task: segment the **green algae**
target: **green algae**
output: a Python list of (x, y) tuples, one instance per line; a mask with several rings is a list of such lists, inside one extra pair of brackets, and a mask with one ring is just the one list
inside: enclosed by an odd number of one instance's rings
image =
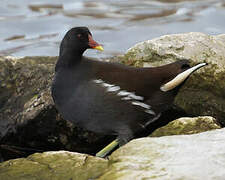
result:
[(14, 179), (22, 180), (20, 179), (27, 180), (63, 180), (81, 180), (94, 179), (101, 175), (107, 168), (108, 166), (107, 160), (77, 153), (65, 152), (64, 150), (59, 152), (55, 152), (37, 153), (32, 155), (27, 158), (22, 158), (14, 160), (7, 161), (0, 164), (0, 175), (1, 179), (8, 180)]
[(167, 125), (155, 130), (150, 136), (151, 137), (157, 137), (173, 135), (192, 134), (194, 134), (211, 130), (215, 129), (219, 129), (221, 128), (217, 123), (216, 125), (216, 121), (214, 118), (206, 116), (201, 116), (203, 117), (187, 118), (181, 118), (173, 121), (168, 124)]

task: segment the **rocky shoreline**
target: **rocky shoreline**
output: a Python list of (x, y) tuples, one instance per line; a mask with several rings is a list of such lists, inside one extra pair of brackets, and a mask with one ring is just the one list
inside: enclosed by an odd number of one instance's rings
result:
[[(22, 58), (0, 57), (0, 146), (1, 160), (6, 162), (0, 163), (0, 179), (85, 179), (127, 179), (136, 178), (177, 179), (181, 178), (186, 179), (193, 177), (197, 179), (220, 179), (225, 176), (222, 171), (223, 161), (224, 128), (225, 124), (225, 35), (211, 36), (201, 33), (185, 33), (187, 34), (168, 35), (140, 43), (129, 49), (125, 55), (108, 59), (112, 61), (117, 60), (128, 65), (141, 66), (156, 66), (182, 59), (189, 59), (192, 64), (207, 62), (208, 66), (194, 73), (187, 81), (180, 91), (175, 101), (175, 106), (163, 115), (161, 119), (150, 127), (148, 133), (151, 137), (134, 140), (116, 151), (106, 160), (83, 154), (68, 152), (69, 151), (84, 153), (93, 155), (116, 137), (110, 136), (103, 136), (86, 131), (62, 119), (55, 109), (50, 93), (50, 89), (56, 57), (28, 57)], [(199, 158), (202, 153), (207, 157)], [(193, 118), (180, 118), (187, 117), (201, 116)], [(14, 160), (5, 161), (5, 160), (19, 158)], [(67, 151), (57, 151), (62, 149)], [(54, 151), (49, 153), (44, 151)]]

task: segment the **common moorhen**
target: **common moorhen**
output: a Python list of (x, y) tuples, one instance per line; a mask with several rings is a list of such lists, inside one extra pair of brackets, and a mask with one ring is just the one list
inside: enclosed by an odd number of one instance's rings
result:
[[(89, 48), (103, 50), (102, 46), (93, 40), (92, 35), (87, 27), (75, 27), (67, 32), (61, 43), (59, 57), (55, 69), (55, 74), (52, 86), (52, 94), (56, 107), (63, 118), (70, 121), (78, 126), (82, 127), (94, 132), (110, 135), (117, 135), (117, 140), (113, 142), (113, 146), (118, 144), (123, 145), (133, 138), (135, 133), (143, 131), (147, 125), (159, 118), (161, 113), (166, 110), (171, 106), (176, 95), (179, 89), (192, 72), (206, 65), (206, 63), (202, 63), (190, 68), (188, 60), (180, 60), (170, 64), (164, 65), (159, 67), (141, 68), (132, 67), (117, 63), (99, 61), (89, 58), (83, 56), (84, 51)], [(104, 150), (97, 155), (102, 157), (109, 152), (108, 148), (106, 153)]]

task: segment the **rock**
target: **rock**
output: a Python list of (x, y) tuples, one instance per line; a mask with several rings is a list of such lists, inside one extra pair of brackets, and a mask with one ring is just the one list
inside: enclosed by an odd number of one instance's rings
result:
[(26, 158), (22, 158), (8, 161), (0, 164), (0, 179), (5, 180), (64, 180), (80, 180), (95, 179), (104, 172), (107, 168), (108, 164), (107, 160), (95, 157), (82, 154), (64, 151), (52, 151), (54, 152), (36, 153)]
[(192, 65), (202, 62), (206, 62), (210, 65), (199, 70), (192, 75), (181, 89), (175, 100), (176, 105), (184, 109), (187, 113), (195, 115), (209, 115), (215, 117), (224, 127), (225, 123), (225, 83), (224, 79), (225, 75), (225, 35), (211, 36), (201, 33), (194, 32), (196, 33), (191, 33), (168, 35), (136, 44), (136, 45), (128, 50), (124, 57), (120, 57), (124, 63), (137, 66), (156, 66), (172, 62), (181, 59), (190, 59)]
[(166, 136), (158, 138), (142, 138), (133, 140), (112, 154), (109, 160), (111, 164), (108, 171), (102, 175), (97, 180), (103, 180), (112, 179), (116, 180), (137, 179), (160, 179), (169, 180), (171, 179), (176, 180), (180, 179), (184, 180), (197, 179), (195, 180), (210, 179), (224, 179), (225, 173), (224, 169), (225, 163), (224, 164), (225, 144), (225, 129), (220, 129), (192, 135), (182, 135)]
[(194, 179), (198, 180), (205, 179), (224, 179), (225, 173), (224, 169), (225, 139), (225, 128), (219, 129), (192, 135), (179, 135), (159, 137), (147, 137), (133, 140), (116, 151), (107, 160), (82, 154), (62, 151), (54, 152), (37, 153), (26, 158), (15, 159), (0, 163), (0, 179), (9, 180), (13, 179), (14, 180), (20, 179), (27, 180), (42, 180), (40, 179), (48, 180), (75, 179), (84, 180), (90, 179), (101, 180), (105, 180), (150, 179), (171, 179), (176, 180), (180, 179), (185, 180)]
[(194, 134), (211, 130), (216, 129), (220, 129), (221, 127), (216, 123), (216, 119), (212, 117), (208, 116), (201, 116), (192, 118), (188, 117), (185, 117), (177, 119), (167, 124), (167, 125), (157, 129), (149, 136), (153, 137), (157, 137), (175, 135), (190, 134)]
[(35, 152), (39, 152), (62, 149), (93, 154), (97, 152), (113, 139), (113, 137), (101, 136), (84, 130), (62, 119), (55, 108), (50, 92), (50, 88), (53, 76), (56, 57), (32, 57), (20, 58), (0, 57), (0, 150), (2, 158), (5, 160), (12, 158), (24, 157)]
[(53, 104), (52, 100), (47, 93), (46, 89), (48, 89), (52, 79), (53, 75), (54, 63), (56, 58), (52, 57), (42, 58), (44, 57), (26, 58), (19, 59), (13, 58), (0, 57), (0, 103), (0, 117), (1, 121), (0, 132), (1, 132), (0, 136), (2, 137), (13, 127), (15, 123), (26, 123), (28, 116), (30, 118), (34, 118), (36, 114), (39, 114), (39, 110), (43, 108), (43, 106)]

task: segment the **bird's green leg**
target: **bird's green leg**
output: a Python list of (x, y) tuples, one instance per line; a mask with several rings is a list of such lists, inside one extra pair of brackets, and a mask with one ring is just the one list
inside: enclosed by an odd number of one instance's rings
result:
[(97, 157), (101, 157), (102, 158), (106, 157), (109, 153), (119, 145), (119, 140), (117, 139), (113, 141), (109, 144), (96, 154)]

